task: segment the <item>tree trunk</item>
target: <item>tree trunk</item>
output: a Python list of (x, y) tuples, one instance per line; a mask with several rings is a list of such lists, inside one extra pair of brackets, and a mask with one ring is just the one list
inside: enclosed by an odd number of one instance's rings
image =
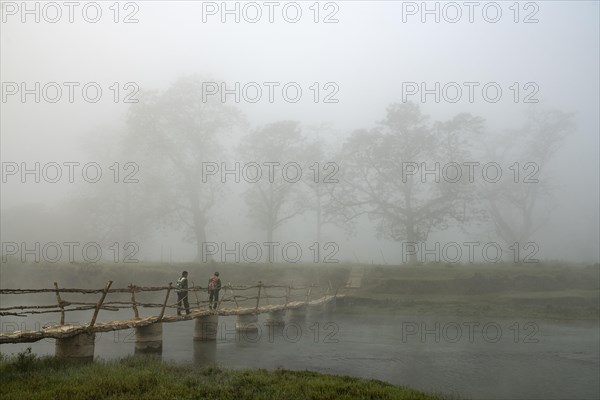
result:
[(212, 256), (210, 255), (203, 257), (203, 253), (204, 249), (203, 248), (206, 241), (206, 235), (205, 231), (204, 226), (199, 226), (201, 227), (195, 226), (195, 232), (197, 251), (196, 262), (207, 262), (212, 261)]
[[(270, 251), (271, 247), (267, 246), (268, 251), (266, 257), (266, 261), (269, 263), (274, 263), (276, 259), (275, 249), (273, 252)], [(273, 240), (274, 232), (274, 228), (272, 225), (267, 228), (267, 242), (272, 244)]]
[(131, 229), (132, 225), (131, 216), (131, 198), (130, 193), (129, 186), (125, 185), (124, 193), (125, 200), (123, 228), (122, 235), (122, 243), (119, 243), (119, 247), (122, 249), (125, 248), (127, 243), (131, 242)]
[(198, 193), (194, 190), (192, 190), (190, 198), (191, 206), (193, 213), (193, 229), (196, 242), (197, 252), (196, 258), (196, 262), (200, 262), (202, 263), (212, 261), (212, 256), (209, 255), (207, 256), (204, 255), (204, 245), (206, 241), (206, 234), (205, 229), (206, 223), (206, 219), (204, 215), (204, 211), (199, 206), (199, 202)]
[[(421, 244), (418, 243), (418, 238), (415, 229), (414, 216), (412, 206), (412, 198), (413, 176), (411, 175), (408, 180), (405, 193), (405, 205), (408, 216), (407, 219), (407, 225), (406, 229), (407, 235), (407, 241), (414, 243), (417, 247), (417, 251), (418, 253)], [(419, 260), (418, 255), (416, 254), (410, 254), (409, 261), (410, 264), (416, 264)]]
[(321, 201), (320, 197), (317, 197), (317, 242), (320, 249), (321, 245), (322, 225), (322, 210)]
[[(409, 215), (407, 223), (407, 242), (416, 244), (417, 249), (417, 253), (423, 244), (418, 242), (417, 239), (418, 239), (414, 229), (414, 224), (412, 215)], [(410, 253), (409, 258), (409, 263), (414, 264), (418, 263), (419, 259), (418, 254)]]

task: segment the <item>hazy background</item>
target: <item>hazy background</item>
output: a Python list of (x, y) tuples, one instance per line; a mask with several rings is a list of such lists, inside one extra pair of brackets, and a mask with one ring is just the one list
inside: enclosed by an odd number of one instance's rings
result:
[[(498, 82), (504, 91), (501, 101), (492, 104), (482, 100), (479, 90), (472, 105), (464, 98), (455, 104), (411, 98), (432, 121), (443, 121), (463, 112), (486, 119), (478, 144), (491, 147), (504, 131), (521, 127), (531, 107), (573, 113), (573, 128), (544, 168), (544, 182), (552, 185), (551, 197), (542, 199), (552, 211), (548, 223), (529, 240), (539, 243), (538, 258), (580, 262), (599, 262), (599, 249), (599, 33), (598, 2), (537, 2), (539, 23), (514, 23), (510, 3), (501, 2), (502, 18), (495, 24), (483, 21), (480, 7), (474, 11), (475, 23), (468, 23), (465, 6), (461, 22), (434, 22), (432, 15), (422, 24), (419, 13), (402, 22), (402, 2), (336, 1), (338, 24), (313, 23), (309, 3), (301, 3), (303, 18), (296, 24), (286, 23), (276, 8), (274, 24), (267, 22), (265, 14), (259, 23), (220, 21), (219, 14), (202, 23), (202, 2), (138, 2), (137, 24), (113, 23), (110, 3), (102, 3), (103, 17), (96, 25), (83, 21), (77, 8), (73, 24), (64, 15), (59, 23), (34, 22), (32, 16), (23, 24), (17, 15), (6, 15), (4, 1), (1, 43), (1, 82), (60, 82), (98, 82), (104, 90), (101, 101), (92, 105), (82, 100), (77, 89), (75, 102), (35, 103), (30, 95), (24, 104), (14, 95), (1, 103), (1, 162), (100, 162), (105, 174), (114, 162), (138, 162), (140, 182), (151, 180), (157, 166), (139, 157), (138, 142), (118, 143), (129, 129), (126, 122), (130, 104), (113, 103), (109, 86), (134, 81), (142, 91), (165, 91), (180, 78), (196, 74), (203, 79), (230, 82), (298, 82), (304, 91), (301, 101), (292, 105), (283, 101), (278, 90), (274, 104), (264, 99), (254, 105), (243, 101), (236, 105), (247, 118), (247, 124), (221, 139), (228, 154), (206, 161), (243, 161), (236, 149), (242, 137), (270, 123), (285, 120), (299, 121), (308, 140), (319, 138), (327, 145), (325, 162), (331, 160), (355, 129), (370, 129), (385, 118), (388, 105), (402, 102), (402, 82)], [(110, 241), (103, 226), (89, 227), (85, 206), (76, 210), (70, 201), (98, 196), (100, 184), (79, 183), (33, 183), (13, 176), (1, 184), (2, 242), (65, 241)], [(248, 205), (240, 195), (248, 186), (228, 183), (228, 191), (210, 211), (210, 221), (206, 229), (208, 242), (264, 242), (265, 232), (248, 221)], [(374, 223), (361, 218), (353, 237), (339, 227), (326, 226), (320, 241), (339, 243), (339, 260), (396, 264), (402, 260), (399, 241), (375, 238)], [(191, 261), (197, 252), (181, 227), (158, 223), (145, 228), (145, 235), (130, 236), (139, 246), (139, 260), (162, 260), (170, 250), (172, 261)], [(314, 215), (308, 212), (290, 219), (275, 231), (277, 240), (306, 243), (305, 251), (314, 239)], [(313, 103), (308, 87), (314, 82), (335, 82), (339, 87), (336, 104)], [(494, 241), (489, 235), (477, 237), (451, 226), (448, 230), (431, 232), (428, 241)], [(509, 88), (515, 82), (536, 82), (538, 104), (514, 103)], [(526, 145), (518, 133), (500, 140), (513, 140), (517, 149)], [(478, 154), (468, 159), (485, 163), (491, 159)], [(109, 189), (121, 194), (124, 189), (122, 182)], [(504, 169), (519, 160), (514, 160), (502, 163)], [(521, 10), (521, 19), (532, 10)]]

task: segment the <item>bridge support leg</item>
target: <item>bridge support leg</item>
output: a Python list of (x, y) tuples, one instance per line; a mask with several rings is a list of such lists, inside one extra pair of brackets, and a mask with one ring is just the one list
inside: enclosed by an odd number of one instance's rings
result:
[(307, 313), (310, 318), (314, 319), (318, 319), (322, 317), (323, 316), (324, 308), (323, 309), (324, 304), (319, 304), (321, 305), (308, 306)]
[(305, 305), (301, 307), (289, 309), (288, 315), (289, 317), (289, 321), (292, 322), (301, 322), (305, 321), (307, 308)]
[(334, 296), (331, 300), (323, 304), (323, 311), (327, 313), (334, 312), (335, 312), (336, 308), (336, 299)]
[(251, 331), (258, 330), (258, 314), (239, 314), (236, 318), (235, 326), (237, 331)]
[(162, 354), (162, 324), (161, 322), (143, 326), (139, 326), (135, 328), (135, 354)]
[(93, 360), (94, 355), (95, 333), (84, 332), (71, 337), (56, 339), (55, 352), (56, 357), (63, 358), (67, 358), (83, 360)]
[(212, 314), (203, 316), (195, 317), (195, 325), (193, 339), (195, 341), (201, 341), (216, 340), (218, 329), (218, 314)]
[(286, 311), (284, 310), (277, 310), (279, 311), (275, 311), (268, 313), (265, 323), (268, 325), (284, 325), (285, 323), (284, 319), (285, 317)]

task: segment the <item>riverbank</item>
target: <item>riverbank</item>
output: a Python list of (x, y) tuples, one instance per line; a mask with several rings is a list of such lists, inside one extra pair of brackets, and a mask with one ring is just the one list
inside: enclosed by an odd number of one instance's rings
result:
[(263, 369), (243, 370), (222, 369), (217, 367), (200, 368), (195, 366), (167, 363), (153, 357), (128, 357), (113, 361), (98, 361), (87, 363), (60, 360), (48, 357), (38, 357), (28, 352), (23, 352), (16, 356), (0, 359), (0, 396), (3, 400), (18, 399), (66, 399), (70, 400), (89, 399), (193, 399), (208, 398), (217, 400), (234, 399), (378, 399), (407, 399), (438, 400), (442, 397), (417, 391), (406, 387), (396, 386), (381, 381), (315, 373), (317, 372), (284, 370), (268, 371)]
[[(51, 288), (54, 281), (58, 286), (97, 289), (102, 288), (107, 280), (114, 281), (112, 288), (126, 287), (131, 282), (139, 286), (161, 286), (175, 281), (183, 269), (190, 271), (190, 280), (193, 284), (206, 285), (206, 280), (216, 270), (220, 271), (223, 282), (235, 285), (255, 285), (260, 281), (266, 284), (298, 285), (317, 284), (311, 295), (317, 296), (327, 291), (345, 294), (344, 311), (357, 314), (382, 312), (403, 315), (532, 318), (559, 320), (598, 320), (600, 316), (600, 266), (596, 264), (583, 265), (560, 263), (545, 263), (449, 264), (439, 263), (391, 265), (327, 264), (261, 264), (211, 263), (207, 264), (187, 263), (170, 265), (154, 263), (124, 264), (23, 264), (14, 261), (0, 264), (3, 288)], [(29, 301), (47, 305), (54, 302), (54, 294), (50, 293), (45, 296), (29, 297)], [(348, 287), (351, 272), (361, 274), (360, 287)], [(162, 294), (147, 294), (145, 298), (150, 302), (162, 303)], [(2, 295), (3, 304), (19, 304), (20, 298)], [(305, 300), (305, 292), (298, 291), (292, 300)]]
[(554, 320), (598, 320), (600, 316), (600, 269), (598, 265), (581, 266), (556, 264), (514, 264), (480, 265), (427, 264), (407, 266), (370, 266), (364, 267), (361, 287), (347, 288), (342, 292), (347, 296), (342, 302), (344, 312), (356, 314), (388, 313), (402, 315), (469, 317), (482, 318), (488, 317), (503, 318), (532, 318)]

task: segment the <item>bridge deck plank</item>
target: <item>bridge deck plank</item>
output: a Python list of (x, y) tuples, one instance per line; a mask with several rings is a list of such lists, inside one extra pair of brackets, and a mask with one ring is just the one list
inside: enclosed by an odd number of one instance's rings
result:
[[(26, 330), (20, 331), (4, 332), (0, 333), (0, 344), (13, 343), (35, 342), (47, 338), (63, 338), (70, 337), (83, 332), (103, 332), (135, 328), (135, 327), (144, 326), (159, 322), (159, 316), (152, 316), (143, 318), (123, 320), (116, 320), (108, 322), (98, 322), (91, 328), (86, 324), (53, 325), (36, 331)], [(318, 299), (306, 302), (302, 301), (291, 302), (287, 304), (269, 305), (254, 307), (220, 308), (217, 312), (210, 310), (194, 310), (188, 315), (164, 315), (160, 322), (166, 322), (168, 323), (189, 320), (197, 317), (217, 314), (223, 316), (250, 314), (256, 313), (258, 314), (290, 309), (302, 308), (307, 306), (311, 307), (323, 305), (331, 301), (336, 297), (340, 298), (344, 295), (328, 295)]]

